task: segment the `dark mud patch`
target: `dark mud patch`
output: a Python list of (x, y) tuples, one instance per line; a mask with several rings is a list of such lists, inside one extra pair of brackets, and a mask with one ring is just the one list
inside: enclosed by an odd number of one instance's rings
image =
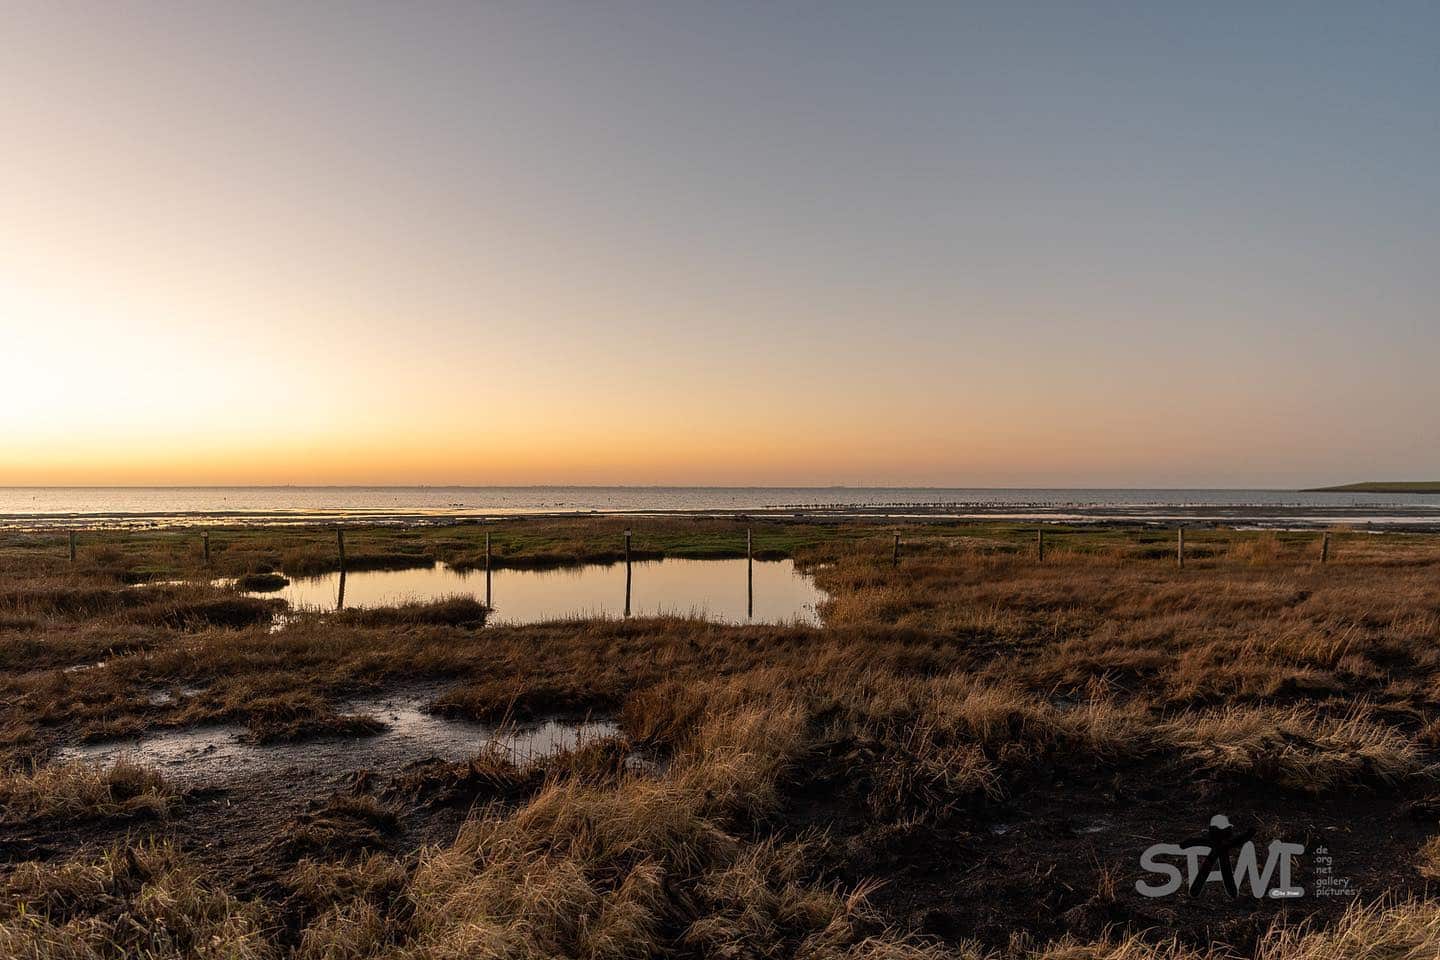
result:
[[(877, 822), (851, 792), (819, 784), (791, 795), (785, 832), (825, 829), (825, 873), (841, 882), (884, 881), (871, 900), (890, 921), (911, 932), (953, 943), (969, 939), (1002, 948), (1018, 930), (1047, 941), (1067, 934), (1088, 941), (1110, 933), (1135, 934), (1157, 941), (1175, 937), (1196, 947), (1222, 943), (1247, 954), (1275, 920), (1333, 923), (1353, 902), (1422, 893), (1424, 884), (1413, 862), (1418, 848), (1439, 831), (1433, 785), (1391, 790), (1350, 788), (1317, 796), (1287, 791), (1257, 781), (1214, 778), (1165, 760), (1119, 767), (1056, 766), (1041, 777), (1016, 787), (1008, 801), (973, 804), (936, 820)], [(1270, 840), (1304, 844), (1306, 853), (1295, 860), (1294, 880), (1306, 893), (1295, 899), (1243, 896), (1233, 901), (1215, 881), (1196, 898), (1185, 891), (1156, 899), (1139, 894), (1136, 883), (1158, 884), (1166, 878), (1141, 868), (1140, 855), (1155, 843), (1183, 844), (1201, 834), (1214, 815), (1223, 813), (1239, 830), (1254, 830), (1262, 870)]]

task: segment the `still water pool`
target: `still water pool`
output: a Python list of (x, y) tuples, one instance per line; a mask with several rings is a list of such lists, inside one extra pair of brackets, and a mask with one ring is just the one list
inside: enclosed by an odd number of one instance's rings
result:
[(693, 615), (724, 623), (819, 623), (818, 605), (827, 598), (810, 577), (796, 570), (793, 560), (772, 561), (667, 559), (626, 564), (590, 565), (549, 570), (494, 569), (488, 581), (484, 571), (459, 571), (440, 562), (425, 568), (391, 571), (361, 571), (296, 579), (281, 590), (253, 595), (284, 598), (293, 609), (319, 611), (387, 606), (464, 595), (486, 602), (488, 591), (493, 623), (522, 624), (568, 618), (673, 615)]
[(431, 714), (425, 706), (426, 698), (403, 695), (395, 697), (352, 701), (339, 706), (340, 713), (370, 716), (385, 725), (379, 733), (365, 737), (325, 737), (293, 743), (257, 744), (248, 741), (243, 727), (228, 725), (152, 731), (139, 738), (70, 745), (58, 751), (57, 762), (78, 761), (108, 765), (124, 758), (158, 770), (174, 782), (219, 784), (248, 777), (294, 777), (297, 770), (334, 772), (362, 768), (390, 772), (425, 756), (450, 761), (463, 761), (494, 745), (504, 750), (517, 764), (540, 759), (619, 733), (617, 725), (607, 720), (566, 721), (553, 719), (517, 727), (501, 727)]

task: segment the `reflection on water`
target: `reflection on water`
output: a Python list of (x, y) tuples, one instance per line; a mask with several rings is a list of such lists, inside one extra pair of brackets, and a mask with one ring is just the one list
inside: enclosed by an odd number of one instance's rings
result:
[[(493, 611), (492, 622), (518, 624), (576, 617), (653, 616), (663, 614), (694, 615), (725, 623), (819, 623), (817, 607), (826, 595), (789, 560), (749, 563), (745, 560), (695, 560), (671, 559), (630, 564), (594, 565), (543, 571), (503, 569), (491, 571), (488, 592)], [(438, 562), (433, 567), (390, 571), (362, 571), (293, 580), (288, 587), (264, 596), (282, 597), (296, 610), (327, 610), (391, 606), (409, 601), (426, 601), (462, 594), (486, 601), (487, 583), (485, 571), (460, 572)]]
[(124, 758), (158, 769), (170, 779), (182, 783), (220, 783), (255, 775), (283, 775), (297, 767), (307, 770), (370, 768), (388, 770), (430, 755), (446, 760), (464, 760), (496, 743), (520, 763), (543, 758), (594, 740), (617, 735), (618, 727), (607, 719), (572, 722), (553, 720), (508, 729), (461, 719), (446, 718), (426, 712), (421, 698), (399, 698), (353, 701), (342, 706), (343, 712), (376, 717), (386, 728), (374, 736), (355, 738), (323, 738), (295, 743), (259, 745), (245, 741), (241, 726), (220, 726), (156, 731), (139, 738), (69, 746), (57, 752), (57, 761), (75, 760), (108, 764)]

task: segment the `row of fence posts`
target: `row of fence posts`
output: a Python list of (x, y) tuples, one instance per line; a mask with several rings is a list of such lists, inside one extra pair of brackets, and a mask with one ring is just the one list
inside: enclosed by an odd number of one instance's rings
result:
[[(627, 618), (631, 616), (632, 604), (633, 571), (632, 558), (632, 531), (628, 527), (624, 531), (625, 595), (624, 600), (623, 615)], [(753, 617), (754, 603), (753, 558), (753, 530), (747, 527), (746, 532), (747, 590), (747, 617)], [(487, 606), (490, 606), (489, 587), (489, 538), (488, 533), (486, 537), (487, 549)]]
[[(628, 527), (624, 532), (624, 559), (626, 570), (625, 616), (630, 616), (632, 577), (632, 563), (631, 554), (632, 532)], [(753, 534), (751, 528), (746, 528), (747, 589), (749, 614), (753, 617)], [(492, 557), (491, 536), (488, 530), (484, 536), (485, 559), (484, 563), (486, 606), (492, 606)], [(345, 530), (337, 527), (336, 533), (340, 580), (340, 594), (342, 607), (346, 570)], [(1186, 561), (1185, 527), (1177, 527), (1176, 559), (1177, 567), (1183, 569)], [(1045, 528), (1037, 528), (1036, 533), (1036, 555), (1039, 562), (1044, 562), (1046, 549)], [(1330, 531), (1323, 531), (1321, 538), (1320, 563), (1328, 564), (1331, 540)], [(201, 534), (204, 564), (207, 568), (211, 565), (210, 536), (208, 531)], [(68, 534), (69, 559), (73, 563), (77, 558), (77, 533), (72, 529)], [(898, 532), (893, 535), (892, 566), (899, 567), (901, 538)]]
[[(1182, 526), (1177, 528), (1176, 557), (1177, 568), (1183, 569), (1185, 565), (1186, 555), (1185, 534), (1186, 528)], [(1330, 548), (1331, 535), (1329, 531), (1323, 531), (1321, 538), (1321, 552), (1320, 561), (1322, 565), (1328, 563)], [(1036, 532), (1037, 560), (1042, 563), (1045, 558), (1045, 528), (1039, 528)], [(895, 562), (898, 563), (899, 534), (896, 534)]]

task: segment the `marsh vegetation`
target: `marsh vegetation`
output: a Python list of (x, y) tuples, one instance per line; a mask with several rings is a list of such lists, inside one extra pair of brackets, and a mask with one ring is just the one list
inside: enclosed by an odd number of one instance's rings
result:
[[(192, 530), (87, 534), (72, 565), (62, 537), (28, 533), (0, 536), (0, 955), (46, 957), (429, 958), (487, 956), (677, 956), (1173, 958), (1227, 954), (1279, 958), (1432, 957), (1440, 950), (1440, 908), (1430, 894), (1440, 860), (1440, 537), (1334, 531), (1326, 565), (1315, 533), (1189, 530), (1187, 566), (1176, 568), (1173, 529), (1052, 527), (1038, 563), (1033, 530), (1005, 524), (907, 526), (896, 565), (890, 525), (753, 522), (756, 550), (791, 559), (826, 592), (821, 625), (734, 625), (686, 616), (485, 625), (484, 611), (455, 600), (271, 620), (284, 604), (211, 579), (315, 574), (334, 565), (332, 530), (212, 530), (209, 568)], [(1326, 846), (1355, 895), (1233, 902), (1214, 888), (1201, 897), (1143, 898), (1134, 892), (1143, 848), (1192, 836), (1217, 812), (1270, 837)], [(109, 756), (100, 764), (67, 759), (115, 740), (220, 729), (247, 748), (324, 744), (299, 763), (195, 780)], [(525, 754), (477, 731), (473, 751), (395, 753), (385, 710), (360, 707), (423, 687), (425, 715), (502, 732), (590, 722), (590, 734)], [(519, 568), (614, 560), (624, 520), (516, 521), (492, 528), (492, 565)], [(353, 530), (347, 567), (483, 563), (483, 527)], [(744, 556), (744, 522), (686, 519), (635, 522), (634, 552), (669, 557)]]

